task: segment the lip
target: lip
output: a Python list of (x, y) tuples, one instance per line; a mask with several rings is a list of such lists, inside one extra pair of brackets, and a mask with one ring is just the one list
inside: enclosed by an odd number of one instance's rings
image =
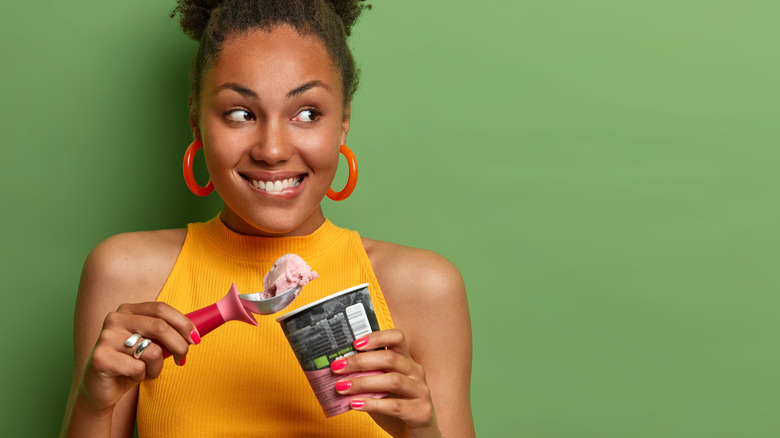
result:
[[(288, 172), (257, 172), (253, 173), (239, 173), (246, 182), (249, 187), (256, 192), (269, 197), (289, 199), (295, 198), (302, 190), (308, 179), (308, 173)], [(294, 184), (279, 190), (269, 191), (265, 189), (255, 186), (254, 182), (262, 182), (260, 186), (270, 183), (277, 183), (277, 186), (282, 183), (287, 184)]]

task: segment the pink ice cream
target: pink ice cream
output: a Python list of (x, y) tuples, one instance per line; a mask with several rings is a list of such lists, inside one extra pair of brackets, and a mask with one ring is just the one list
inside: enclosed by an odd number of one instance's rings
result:
[(262, 299), (269, 299), (290, 289), (296, 286), (300, 286), (296, 292), (299, 293), (301, 287), (305, 285), (310, 281), (319, 277), (317, 271), (312, 271), (309, 265), (299, 256), (295, 254), (286, 254), (277, 259), (270, 270), (265, 276), (263, 280), (263, 284), (264, 290), (260, 295)]

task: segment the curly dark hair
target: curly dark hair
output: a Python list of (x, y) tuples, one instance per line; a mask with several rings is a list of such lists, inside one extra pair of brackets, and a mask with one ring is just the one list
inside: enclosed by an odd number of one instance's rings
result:
[(363, 4), (365, 0), (342, 1), (332, 0), (177, 0), (178, 5), (171, 14), (171, 18), (179, 14), (182, 28), (189, 37), (199, 42), (199, 48), (193, 67), (191, 85), (193, 104), (197, 107), (204, 72), (208, 70), (216, 59), (221, 49), (221, 45), (227, 38), (254, 30), (269, 30), (279, 25), (286, 24), (294, 28), (302, 35), (313, 35), (321, 40), (334, 64), (340, 72), (343, 84), (345, 106), (350, 101), (357, 88), (359, 73), (346, 40), (363, 9), (370, 9), (370, 5)]

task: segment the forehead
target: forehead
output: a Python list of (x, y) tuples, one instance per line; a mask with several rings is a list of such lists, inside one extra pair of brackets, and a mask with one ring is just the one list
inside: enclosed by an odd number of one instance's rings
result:
[(259, 90), (274, 89), (280, 93), (286, 93), (291, 89), (309, 81), (318, 80), (328, 85), (335, 94), (340, 96), (342, 87), (340, 75), (322, 42), (315, 36), (299, 34), (294, 28), (282, 25), (269, 30), (256, 30), (229, 38), (224, 41), (220, 52), (211, 69), (205, 76), (205, 87), (216, 87), (225, 82), (238, 82)]

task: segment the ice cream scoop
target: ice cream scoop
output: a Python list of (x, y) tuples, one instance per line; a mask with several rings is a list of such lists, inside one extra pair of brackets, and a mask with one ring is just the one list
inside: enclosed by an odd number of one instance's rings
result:
[(265, 315), (279, 312), (291, 304), (294, 299), (299, 295), (302, 288), (310, 281), (318, 277), (317, 272), (311, 270), (308, 264), (299, 256), (295, 254), (285, 254), (276, 260), (271, 269), (265, 276), (263, 280), (264, 291), (260, 292), (238, 295), (245, 309), (253, 313)]
[[(299, 295), (303, 286), (318, 276), (299, 255), (291, 254), (286, 254), (275, 261), (270, 271), (265, 276), (263, 280), (264, 290), (258, 293), (240, 294), (234, 282), (226, 295), (217, 302), (203, 308), (194, 311), (185, 315), (192, 321), (201, 337), (229, 321), (239, 321), (252, 325), (259, 325), (252, 314), (267, 315), (279, 312), (291, 304), (294, 299)], [(172, 354), (163, 347), (163, 354), (165, 358)]]

